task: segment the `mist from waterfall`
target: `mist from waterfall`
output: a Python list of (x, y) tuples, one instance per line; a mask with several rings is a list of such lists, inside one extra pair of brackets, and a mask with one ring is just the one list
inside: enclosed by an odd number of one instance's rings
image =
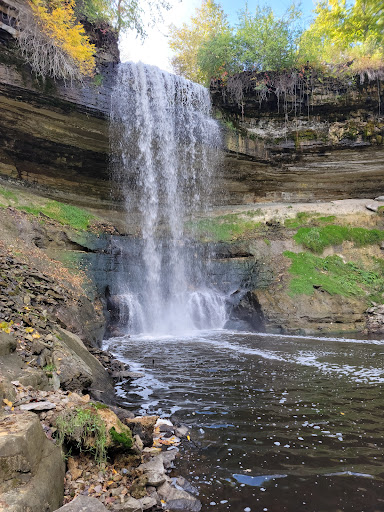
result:
[(201, 86), (151, 66), (140, 63), (125, 63), (120, 65), (112, 97), (111, 116), (112, 177), (118, 183), (125, 200), (127, 215), (130, 220), (135, 219), (139, 228), (143, 243), (139, 259), (127, 282), (120, 283), (120, 293), (125, 294), (129, 320), (127, 327), (134, 332), (170, 334), (198, 329), (223, 327), (225, 320), (225, 303), (223, 295), (208, 283), (204, 262), (185, 233), (185, 222), (194, 218), (196, 214), (207, 209), (212, 191), (212, 180), (217, 163), (221, 139), (218, 123), (210, 117), (211, 109), (209, 91)]

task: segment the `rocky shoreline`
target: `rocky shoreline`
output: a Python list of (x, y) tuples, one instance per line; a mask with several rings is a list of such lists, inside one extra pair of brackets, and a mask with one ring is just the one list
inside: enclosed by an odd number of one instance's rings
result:
[[(100, 321), (101, 315), (73, 280), (62, 269), (61, 277), (53, 278), (51, 264), (58, 271), (58, 262), (43, 260), (45, 271), (1, 245), (0, 252), (1, 293), (0, 298), (0, 397), (3, 407), (0, 413), (0, 508), (9, 512), (97, 511), (110, 510), (130, 512), (148, 510), (199, 511), (202, 505), (194, 495), (197, 491), (183, 478), (170, 476), (178, 451), (177, 447), (188, 434), (187, 427), (175, 427), (168, 421), (153, 417), (134, 417), (133, 413), (117, 405), (113, 384), (123, 379), (128, 380), (138, 376), (108, 353), (95, 346), (94, 332), (84, 320)], [(97, 451), (101, 441), (104, 455)], [(76, 329), (83, 338), (72, 332)]]

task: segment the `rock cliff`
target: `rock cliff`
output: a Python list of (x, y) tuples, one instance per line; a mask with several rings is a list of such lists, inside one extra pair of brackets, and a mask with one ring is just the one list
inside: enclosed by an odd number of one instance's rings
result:
[(313, 71), (309, 70), (299, 76), (298, 71), (283, 75), (245, 72), (230, 78), (227, 83), (216, 81), (211, 82), (211, 94), (217, 116), (222, 119), (225, 129), (227, 151), (225, 157), (223, 172), (228, 203), (235, 204), (274, 200), (292, 202), (369, 197), (381, 194), (384, 189), (384, 151), (383, 84), (378, 80), (361, 83), (359, 78), (347, 82), (328, 77), (316, 76)]

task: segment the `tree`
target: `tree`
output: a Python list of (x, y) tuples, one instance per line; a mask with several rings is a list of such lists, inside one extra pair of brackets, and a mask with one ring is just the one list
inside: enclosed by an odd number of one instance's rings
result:
[(369, 72), (383, 68), (384, 50), (384, 8), (381, 0), (356, 0), (353, 5), (347, 6), (345, 0), (323, 0), (317, 4), (315, 11), (316, 16), (310, 27), (303, 35), (300, 42), (299, 57), (301, 61), (309, 60), (312, 64), (317, 65), (323, 63), (336, 65), (340, 71), (340, 66), (347, 65), (349, 74)]
[(276, 16), (271, 8), (267, 6), (261, 7), (257, 6), (255, 14), (251, 15), (247, 9), (240, 11), (236, 34), (236, 38), (241, 51), (239, 58), (245, 69), (260, 70), (277, 70), (286, 69), (294, 66), (295, 62), (297, 47), (297, 40), (301, 32), (299, 21), (301, 17), (301, 11), (292, 4), (286, 13), (280, 18)]
[(198, 56), (199, 50), (204, 43), (217, 34), (225, 33), (229, 28), (227, 17), (221, 7), (212, 0), (203, 0), (201, 7), (196, 9), (194, 16), (192, 16), (189, 24), (183, 23), (180, 29), (172, 25), (170, 31), (170, 41), (169, 46), (176, 53), (172, 60), (172, 67), (176, 73), (186, 78), (199, 83), (205, 84), (209, 78), (207, 70), (201, 69), (198, 62)]
[(77, 21), (74, 10), (74, 0), (52, 2), (50, 7), (41, 0), (33, 0), (20, 11), (19, 18), (20, 33), (18, 39), (18, 43), (25, 58), (37, 75), (44, 76), (50, 76), (56, 79), (80, 79), (85, 76), (92, 76), (95, 65), (94, 53), (96, 48), (90, 42), (85, 33), (84, 27)]
[(225, 27), (219, 32), (214, 34), (200, 45), (198, 53), (198, 64), (203, 73), (209, 77), (223, 77), (227, 75), (246, 70), (280, 70), (290, 68), (295, 65), (297, 49), (297, 41), (301, 33), (299, 22), (302, 13), (293, 4), (281, 18), (275, 16), (271, 7), (257, 7), (255, 13), (251, 14), (247, 8), (240, 11), (237, 26), (233, 29)]

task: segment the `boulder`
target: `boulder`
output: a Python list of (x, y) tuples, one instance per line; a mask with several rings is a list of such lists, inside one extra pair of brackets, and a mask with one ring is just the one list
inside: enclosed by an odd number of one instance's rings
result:
[(58, 509), (57, 508), (57, 512), (107, 512), (106, 507), (98, 500), (96, 498), (84, 496), (79, 496), (69, 503)]
[[(83, 362), (90, 372), (92, 379), (89, 391), (96, 399), (100, 399), (106, 403), (115, 403), (115, 395), (113, 383), (107, 372), (102, 365), (88, 350), (80, 338), (76, 335), (62, 328), (58, 328), (58, 333), (62, 344), (63, 344), (76, 354)], [(60, 381), (62, 377), (60, 374)]]
[[(118, 451), (126, 451), (132, 448), (133, 443), (132, 434), (128, 426), (122, 424), (118, 418), (108, 407), (85, 403), (81, 404), (75, 402), (72, 407), (68, 407), (64, 412), (57, 416), (56, 423), (62, 438), (69, 444), (73, 443), (86, 450), (93, 450), (97, 451), (99, 457), (103, 458), (106, 450), (111, 449)], [(70, 428), (75, 422), (76, 428)], [(104, 439), (101, 446), (100, 439)]]
[(86, 363), (72, 350), (60, 342), (55, 342), (51, 357), (52, 362), (55, 367), (60, 379), (61, 387), (65, 390), (73, 391), (78, 390), (82, 391), (89, 388), (93, 381), (92, 371)]
[(47, 510), (56, 510), (61, 504), (63, 499), (65, 466), (60, 448), (52, 442), (48, 440), (43, 431), (37, 415), (30, 412), (17, 412), (1, 415), (0, 423), (0, 509), (9, 512), (41, 512)]

